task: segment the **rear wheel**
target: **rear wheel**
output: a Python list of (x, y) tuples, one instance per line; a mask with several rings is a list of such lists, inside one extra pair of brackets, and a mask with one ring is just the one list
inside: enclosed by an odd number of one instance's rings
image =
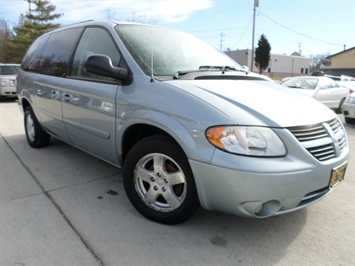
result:
[(129, 152), (124, 162), (123, 175), (124, 186), (128, 197), (135, 208), (143, 215), (147, 218), (160, 223), (167, 224), (177, 224), (185, 221), (191, 217), (195, 212), (199, 205), (196, 189), (191, 169), (187, 159), (181, 148), (167, 137), (160, 135), (156, 135), (142, 140), (135, 145)]
[(28, 105), (25, 109), (24, 118), (24, 124), (26, 136), (28, 142), (31, 147), (38, 148), (43, 147), (48, 145), (50, 141), (50, 135), (44, 131), (42, 129), (31, 107)]

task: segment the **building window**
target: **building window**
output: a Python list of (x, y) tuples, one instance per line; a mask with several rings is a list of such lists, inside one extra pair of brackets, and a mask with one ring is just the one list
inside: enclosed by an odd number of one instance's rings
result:
[(301, 74), (304, 74), (304, 68), (301, 68)]
[(308, 68), (306, 68), (306, 71), (305, 73), (307, 76), (308, 72)]

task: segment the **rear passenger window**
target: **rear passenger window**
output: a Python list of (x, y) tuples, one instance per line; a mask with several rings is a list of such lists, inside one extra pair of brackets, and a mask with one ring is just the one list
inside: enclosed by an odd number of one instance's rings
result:
[(113, 66), (118, 67), (120, 62), (121, 57), (119, 52), (110, 34), (105, 30), (101, 28), (87, 28), (83, 34), (80, 41), (74, 56), (73, 66), (71, 76), (83, 78), (96, 79), (108, 81), (114, 81), (114, 78), (107, 77), (95, 74), (90, 73), (85, 70), (85, 63), (87, 59), (90, 55), (96, 54), (105, 55), (111, 58)]
[(69, 61), (81, 32), (83, 28), (75, 28), (62, 31), (56, 32), (50, 35), (49, 39), (46, 44), (41, 57), (40, 70), (39, 68), (40, 73), (54, 76), (63, 77), (67, 75)]
[(40, 37), (36, 40), (35, 41), (28, 50), (24, 58), (23, 59), (21, 67), (23, 70), (37, 72), (39, 71), (39, 65), (42, 52), (45, 45), (49, 37), (49, 35), (45, 35), (45, 36)]

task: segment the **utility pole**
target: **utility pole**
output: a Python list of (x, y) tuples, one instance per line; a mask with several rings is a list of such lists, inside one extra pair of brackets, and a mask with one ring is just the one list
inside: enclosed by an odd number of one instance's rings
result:
[(301, 55), (302, 54), (301, 45), (301, 41), (299, 44), (299, 54)]
[(222, 53), (223, 45), (223, 41), (224, 43), (223, 37), (225, 36), (223, 32), (223, 30), (220, 34), (221, 39), (220, 40), (220, 50)]
[(253, 23), (252, 40), (252, 49), (251, 58), (252, 56), (251, 61), (251, 69), (250, 67), (251, 72), (253, 71), (254, 61), (254, 46), (255, 30), (255, 21), (256, 11), (256, 7), (259, 7), (259, 0), (254, 0), (253, 17)]

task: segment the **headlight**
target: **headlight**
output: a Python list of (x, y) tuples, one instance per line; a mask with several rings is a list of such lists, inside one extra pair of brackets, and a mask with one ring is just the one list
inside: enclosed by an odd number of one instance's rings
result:
[(355, 104), (355, 97), (347, 97), (345, 102), (351, 104)]
[(10, 80), (8, 79), (0, 78), (0, 85), (6, 87), (10, 86)]
[(274, 131), (268, 128), (260, 127), (234, 126), (219, 126), (207, 129), (206, 136), (209, 142), (216, 147), (220, 149), (231, 153), (243, 155), (271, 157), (282, 156), (286, 155), (286, 147)]

